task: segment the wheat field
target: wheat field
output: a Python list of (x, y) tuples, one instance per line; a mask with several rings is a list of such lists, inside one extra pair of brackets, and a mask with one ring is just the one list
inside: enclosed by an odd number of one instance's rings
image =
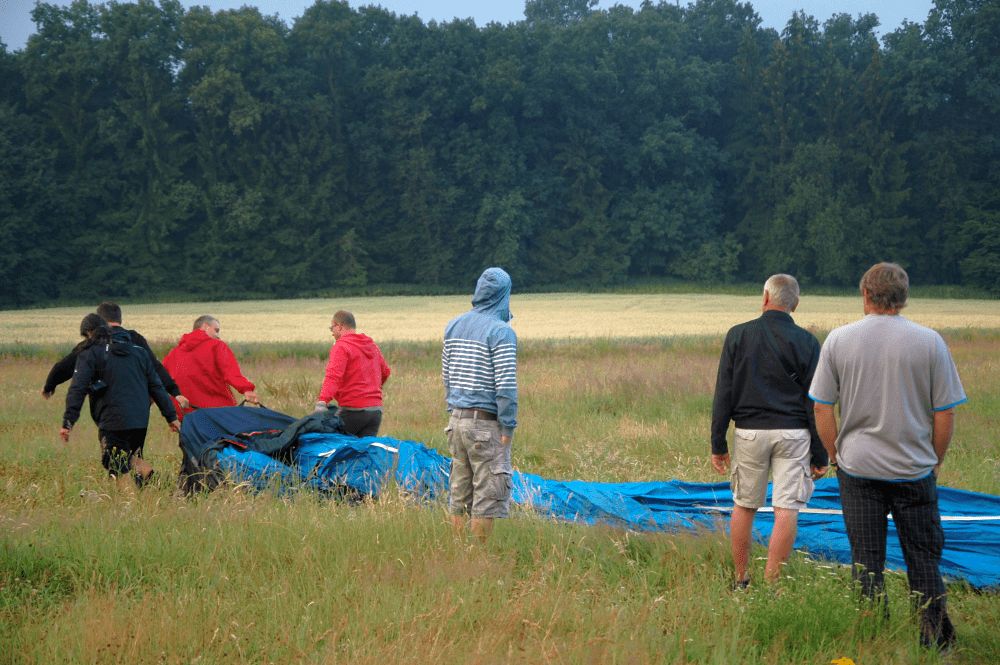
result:
[[(354, 312), (360, 330), (380, 342), (426, 342), (440, 340), (447, 321), (470, 308), (470, 296), (407, 296), (403, 297), (342, 298), (153, 304), (122, 303), (126, 327), (140, 330), (152, 344), (172, 344), (189, 329), (196, 316), (209, 313), (221, 319), (223, 339), (233, 343), (324, 342), (329, 340), (328, 324), (335, 310), (344, 309)], [(720, 335), (735, 324), (753, 317), (759, 312), (761, 297), (707, 294), (518, 294), (512, 295), (513, 326), (522, 340), (540, 340)], [(0, 344), (75, 344), (80, 320), (94, 308), (83, 306), (0, 311)], [(903, 315), (934, 329), (1000, 329), (1000, 300), (913, 299)], [(843, 296), (804, 296), (794, 317), (799, 324), (816, 331), (826, 331), (862, 317), (860, 298)]]

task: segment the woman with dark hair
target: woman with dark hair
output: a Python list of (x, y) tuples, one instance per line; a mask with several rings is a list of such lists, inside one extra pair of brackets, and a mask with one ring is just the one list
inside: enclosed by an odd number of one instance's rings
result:
[[(127, 331), (109, 328), (97, 314), (89, 314), (81, 323), (81, 332), (87, 329), (87, 340), (81, 343), (72, 382), (66, 397), (66, 405), (60, 437), (68, 442), (71, 429), (79, 418), (84, 398), (89, 396), (92, 417), (99, 430), (103, 464), (111, 477), (122, 478), (134, 473), (135, 482), (141, 487), (152, 476), (153, 468), (142, 457), (149, 418), (149, 401), (153, 400), (174, 432), (178, 432), (180, 426), (171, 400), (156, 372), (149, 354), (141, 347), (134, 345)], [(95, 326), (92, 317), (99, 319), (101, 324)]]
[(95, 329), (106, 325), (105, 320), (99, 315), (95, 313), (86, 315), (80, 323), (80, 334), (83, 339), (63, 358), (54, 364), (47, 376), (41, 394), (45, 399), (49, 399), (55, 391), (56, 386), (71, 378), (79, 354), (94, 343), (90, 336)]
[(106, 327), (106, 323), (102, 317), (95, 313), (90, 313), (85, 316), (81, 322), (80, 327), (80, 335), (84, 338), (75, 348), (78, 352), (91, 345), (92, 341), (89, 336), (99, 328)]

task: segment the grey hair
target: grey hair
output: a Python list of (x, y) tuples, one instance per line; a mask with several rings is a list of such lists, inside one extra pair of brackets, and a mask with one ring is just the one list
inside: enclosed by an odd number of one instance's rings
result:
[(860, 289), (863, 294), (867, 292), (869, 301), (880, 310), (889, 311), (897, 311), (906, 306), (908, 298), (909, 280), (906, 271), (897, 263), (882, 262), (872, 266), (863, 276), (860, 282)]
[(195, 331), (201, 328), (203, 325), (211, 323), (218, 323), (218, 319), (211, 315), (206, 314), (198, 317), (194, 322), (192, 330)]
[(776, 305), (787, 311), (792, 311), (798, 305), (799, 301), (800, 289), (797, 281), (793, 276), (786, 274), (775, 274), (768, 278), (764, 285), (764, 289), (770, 296), (770, 300)]

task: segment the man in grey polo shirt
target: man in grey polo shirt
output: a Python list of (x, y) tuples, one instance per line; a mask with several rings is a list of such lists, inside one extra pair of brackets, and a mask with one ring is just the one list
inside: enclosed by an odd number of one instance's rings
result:
[[(936, 478), (952, 438), (955, 407), (967, 400), (949, 350), (939, 334), (899, 316), (908, 299), (908, 275), (899, 265), (879, 262), (865, 273), (860, 282), (865, 318), (832, 331), (823, 346), (810, 390), (818, 432), (837, 469), (844, 520), (851, 548), (855, 576), (865, 597), (883, 603), (887, 515), (891, 512), (906, 562), (909, 586), (919, 605), (921, 644), (945, 649), (954, 642), (954, 630), (946, 611), (946, 591), (939, 569), (944, 540), (937, 500)], [(841, 420), (839, 429), (833, 407), (839, 402)]]

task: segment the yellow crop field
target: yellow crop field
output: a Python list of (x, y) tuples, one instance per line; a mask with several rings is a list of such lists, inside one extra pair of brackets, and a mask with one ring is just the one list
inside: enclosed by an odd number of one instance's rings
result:
[[(380, 341), (438, 341), (448, 320), (470, 308), (470, 296), (408, 296), (360, 298), (277, 300), (123, 305), (125, 326), (139, 330), (153, 343), (171, 343), (190, 330), (195, 317), (210, 312), (221, 320), (223, 339), (232, 342), (325, 342), (330, 339), (328, 324), (335, 309), (350, 309), (357, 318), (359, 330)], [(754, 317), (759, 311), (760, 297), (704, 294), (587, 294), (571, 293), (517, 295), (512, 296), (513, 325), (520, 338), (526, 340), (714, 335), (723, 334), (730, 326)], [(92, 309), (83, 306), (45, 309), (0, 311), (0, 343), (76, 343), (80, 319)], [(938, 329), (1000, 328), (1000, 300), (912, 299), (903, 315), (919, 323)], [(818, 331), (828, 330), (862, 317), (859, 297), (813, 296), (805, 294), (794, 318), (799, 324)]]

